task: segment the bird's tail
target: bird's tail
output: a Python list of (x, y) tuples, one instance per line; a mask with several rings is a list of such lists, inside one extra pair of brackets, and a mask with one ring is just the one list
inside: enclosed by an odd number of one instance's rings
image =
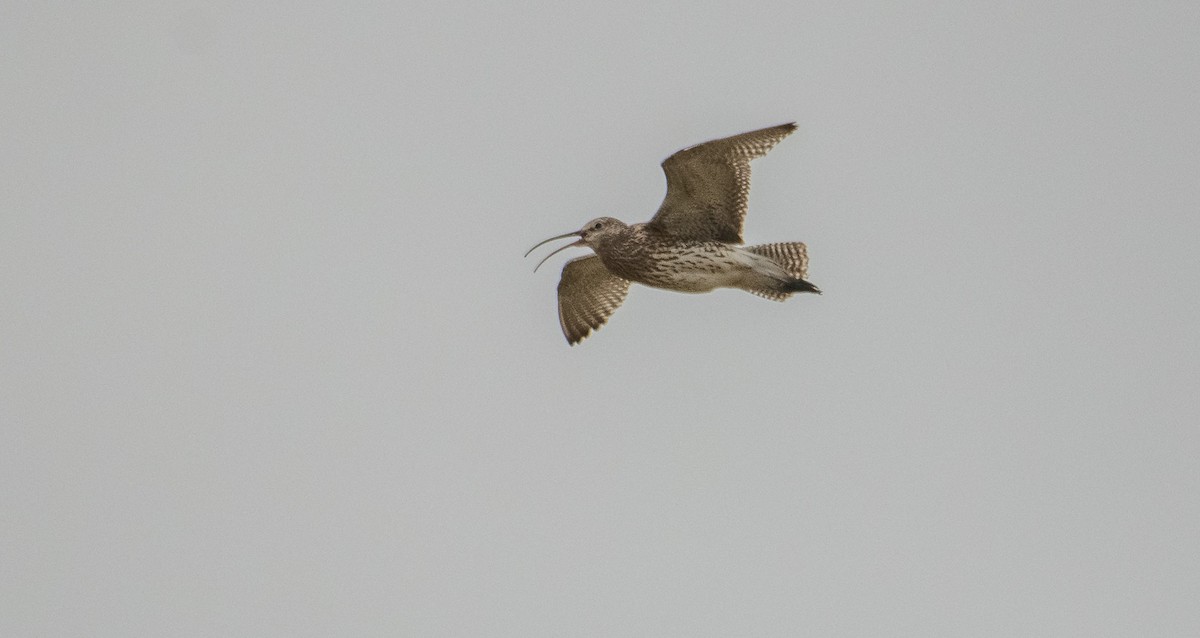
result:
[(778, 264), (791, 276), (798, 279), (806, 279), (808, 260), (806, 246), (803, 242), (788, 242), (767, 244), (746, 247), (749, 251), (769, 258)]
[(770, 285), (747, 290), (753, 293), (771, 299), (781, 301), (798, 292), (822, 293), (818, 287), (806, 280), (808, 260), (806, 246), (803, 242), (783, 242), (745, 247), (751, 252), (768, 258), (777, 264), (786, 272), (790, 279), (781, 281), (773, 280)]

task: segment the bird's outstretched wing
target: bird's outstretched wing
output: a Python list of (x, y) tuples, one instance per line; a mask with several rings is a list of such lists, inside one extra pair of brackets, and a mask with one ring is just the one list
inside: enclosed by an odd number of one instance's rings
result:
[(662, 164), (667, 180), (667, 192), (662, 205), (648, 225), (652, 230), (683, 239), (712, 240), (742, 244), (742, 227), (747, 208), (750, 181), (750, 160), (764, 155), (776, 144), (795, 130), (795, 123), (789, 123), (707, 142), (681, 150), (667, 158)]
[(612, 274), (603, 264), (598, 256), (592, 255), (571, 260), (564, 266), (558, 288), (559, 316), (563, 333), (570, 345), (575, 345), (606, 323), (610, 315), (623, 303), (630, 285), (630, 281)]

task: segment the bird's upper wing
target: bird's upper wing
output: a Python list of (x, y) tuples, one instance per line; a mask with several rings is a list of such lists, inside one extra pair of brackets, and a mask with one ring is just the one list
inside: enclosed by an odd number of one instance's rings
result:
[(648, 225), (653, 230), (679, 238), (740, 243), (750, 184), (750, 160), (764, 155), (776, 144), (795, 130), (796, 124), (789, 123), (707, 142), (681, 150), (667, 158), (662, 164), (667, 180), (667, 192), (662, 205)]
[(630, 285), (630, 281), (612, 274), (603, 264), (598, 256), (592, 255), (571, 260), (564, 266), (558, 288), (559, 316), (563, 332), (570, 345), (575, 345), (606, 323), (610, 315), (623, 303)]

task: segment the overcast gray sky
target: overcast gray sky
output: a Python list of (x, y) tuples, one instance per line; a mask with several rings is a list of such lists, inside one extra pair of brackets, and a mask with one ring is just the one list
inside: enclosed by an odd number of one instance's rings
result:
[[(1200, 110), (1200, 11), (1195, 2), (655, 2), (618, 0), (592, 3), (10, 3), (0, 20), (0, 299), (0, 634), (7, 636), (1200, 636)], [(665, 192), (659, 161), (688, 144), (792, 120), (801, 128), (755, 164), (746, 240), (808, 242), (811, 279), (826, 292), (778, 304), (733, 290), (690, 296), (637, 287), (609, 324), (578, 347), (568, 348), (556, 323), (555, 288), (563, 256), (535, 274), (526, 248), (602, 214), (644, 222)]]

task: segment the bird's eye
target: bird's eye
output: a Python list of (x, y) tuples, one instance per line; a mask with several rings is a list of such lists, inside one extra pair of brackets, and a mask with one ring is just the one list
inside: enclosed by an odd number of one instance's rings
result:
[(598, 222), (593, 225), (593, 229), (595, 230), (599, 230), (602, 226), (603, 225), (599, 222)]

